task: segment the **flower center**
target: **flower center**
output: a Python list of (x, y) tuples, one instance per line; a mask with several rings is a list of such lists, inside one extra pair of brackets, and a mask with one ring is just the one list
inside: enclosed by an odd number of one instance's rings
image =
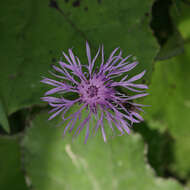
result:
[(90, 105), (90, 106), (94, 106), (98, 104), (102, 104), (104, 103), (106, 99), (110, 99), (113, 94), (114, 94), (113, 89), (108, 86), (105, 82), (105, 78), (106, 77), (102, 76), (97, 77), (95, 74), (93, 77), (93, 78), (88, 81), (81, 81), (81, 83), (77, 86), (78, 92), (81, 98), (81, 101), (86, 103)]
[(88, 92), (89, 97), (91, 98), (95, 96), (97, 96), (98, 92), (98, 88), (96, 86), (92, 85), (88, 88), (87, 94)]

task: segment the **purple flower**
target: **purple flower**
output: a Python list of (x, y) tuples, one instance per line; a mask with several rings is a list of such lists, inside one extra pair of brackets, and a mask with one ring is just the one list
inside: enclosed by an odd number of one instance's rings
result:
[[(143, 119), (138, 112), (142, 111), (142, 105), (133, 102), (133, 100), (148, 95), (144, 90), (148, 88), (146, 85), (133, 83), (144, 76), (145, 71), (129, 79), (127, 73), (135, 67), (139, 63), (127, 61), (130, 56), (123, 58), (121, 50), (118, 54), (119, 48), (114, 49), (106, 61), (104, 59), (104, 51), (103, 46), (99, 48), (94, 58), (92, 58), (88, 42), (86, 42), (86, 50), (88, 61), (88, 65), (81, 64), (81, 63), (78, 57), (74, 55), (71, 49), (69, 49), (69, 56), (63, 52), (66, 62), (59, 61), (59, 67), (53, 66), (55, 72), (50, 74), (61, 80), (55, 80), (48, 78), (44, 78), (41, 82), (48, 84), (54, 87), (54, 88), (46, 92), (42, 100), (48, 102), (52, 109), (49, 113), (53, 113), (49, 119), (51, 119), (61, 113), (63, 121), (70, 120), (64, 130), (64, 136), (67, 129), (71, 133), (75, 128), (74, 136), (77, 136), (85, 127), (86, 129), (85, 144), (89, 136), (90, 132), (95, 133), (100, 127), (104, 141), (106, 141), (106, 136), (105, 132), (104, 119), (108, 122), (110, 127), (113, 132), (117, 129), (121, 135), (125, 132), (130, 133), (129, 129), (133, 123), (140, 123)], [(80, 107), (78, 111), (65, 118), (65, 114), (73, 105), (78, 103)], [(81, 113), (83, 110), (87, 110), (87, 117), (80, 122), (79, 126), (75, 126), (76, 121), (81, 119)], [(70, 92), (78, 95), (75, 100), (68, 99), (64, 94)], [(128, 89), (128, 92), (132, 91), (134, 95), (125, 94), (115, 88), (118, 87)], [(98, 67), (94, 65), (100, 53), (101, 50), (101, 61)], [(93, 127), (89, 125), (92, 118), (93, 114), (97, 120)], [(56, 97), (50, 96), (57, 93)]]

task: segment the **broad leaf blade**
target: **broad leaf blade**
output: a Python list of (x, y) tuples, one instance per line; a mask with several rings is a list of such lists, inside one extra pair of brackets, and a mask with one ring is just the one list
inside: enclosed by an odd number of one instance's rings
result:
[[(26, 135), (22, 143), (24, 152), (24, 164), (28, 175), (33, 184), (32, 185), (36, 190), (71, 189), (87, 190), (90, 189), (128, 189), (133, 190), (140, 189), (153, 190), (162, 189), (181, 190), (184, 188), (173, 180), (166, 180), (154, 177), (154, 172), (149, 168), (146, 162), (144, 153), (145, 151), (144, 143), (140, 136), (134, 134), (115, 137), (114, 139), (109, 139), (108, 143), (104, 143), (99, 129), (96, 137), (89, 139), (87, 144), (84, 144), (85, 128), (76, 140), (72, 141), (69, 132), (63, 140), (62, 136), (66, 123), (59, 127), (55, 127), (60, 121), (47, 122), (47, 114), (40, 114), (32, 122), (30, 128), (26, 131)], [(109, 128), (108, 124), (105, 124), (105, 129)], [(88, 114), (84, 113), (83, 118)]]
[(55, 63), (60, 59), (62, 50), (67, 51), (68, 48), (74, 47), (74, 51), (81, 60), (83, 64), (87, 63), (85, 52), (85, 41), (88, 40), (91, 45), (93, 54), (100, 44), (104, 43), (106, 56), (115, 48), (119, 46), (123, 49), (124, 55), (133, 54), (140, 63), (136, 70), (129, 72), (133, 75), (138, 72), (146, 69), (147, 73), (146, 77), (149, 78), (152, 70), (152, 63), (158, 49), (156, 41), (153, 37), (149, 27), (149, 18), (145, 17), (145, 13), (150, 11), (151, 7), (153, 1), (146, 0), (142, 5), (140, 0), (133, 0), (127, 1), (123, 0), (118, 3), (114, 1), (102, 1), (101, 5), (97, 0), (89, 1), (79, 1), (80, 7), (76, 7), (72, 2), (60, 1), (50, 0), (52, 1), (42, 0), (41, 1), (31, 0), (26, 2), (17, 0), (13, 2), (10, 0), (2, 3), (1, 9), (1, 24), (4, 28), (0, 32), (0, 54), (2, 61), (0, 86), (3, 98), (8, 114), (10, 114), (18, 110), (41, 102), (40, 98), (45, 91), (46, 87), (40, 83), (41, 77), (46, 75), (51, 68), (50, 65)]
[(190, 152), (189, 134), (190, 132), (190, 117), (189, 119), (190, 111), (190, 91), (188, 87), (190, 83), (190, 77), (189, 73), (190, 67), (190, 45), (189, 41), (190, 35), (189, 27), (190, 23), (190, 17), (189, 6), (181, 4), (181, 13), (176, 15), (176, 11), (177, 10), (173, 9), (173, 18), (176, 25), (181, 33), (183, 37), (185, 42), (184, 49), (184, 53), (181, 55), (168, 60), (156, 63), (155, 67), (155, 71), (152, 77), (152, 83), (150, 87), (150, 96), (146, 98), (144, 103), (150, 104), (151, 108), (147, 109), (147, 113), (144, 118), (148, 121), (150, 127), (159, 129), (160, 130), (167, 130), (171, 136), (175, 141), (173, 151), (174, 157), (174, 161), (169, 164), (169, 168), (172, 172), (176, 173), (183, 179), (189, 179), (190, 164), (189, 166), (190, 160), (186, 155)]

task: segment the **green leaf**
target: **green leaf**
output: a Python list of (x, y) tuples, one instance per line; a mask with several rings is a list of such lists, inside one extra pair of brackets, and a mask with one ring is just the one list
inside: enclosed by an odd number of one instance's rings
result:
[(190, 111), (190, 91), (187, 84), (190, 84), (190, 78), (189, 74), (190, 64), (189, 66), (190, 58), (190, 44), (187, 45), (185, 45), (185, 53), (182, 55), (166, 61), (161, 62), (157, 62), (155, 66), (155, 72), (152, 78), (152, 83), (150, 87), (150, 96), (145, 99), (145, 103), (151, 105), (151, 107), (147, 109), (147, 114), (146, 112), (145, 118), (148, 122), (150, 127), (159, 129), (160, 130), (167, 130), (175, 140), (174, 149), (174, 162), (170, 163), (170, 167), (172, 171), (177, 172), (183, 179), (189, 175), (190, 165), (189, 166), (190, 160), (185, 156), (189, 153), (190, 149), (189, 135), (190, 131), (190, 117), (189, 119)]
[(23, 171), (21, 169), (21, 156), (20, 149), (18, 141), (18, 137), (0, 137), (0, 180), (0, 189), (3, 190), (7, 190), (11, 189), (18, 190), (26, 190), (27, 188), (25, 182)]
[(0, 98), (0, 127), (1, 125), (3, 129), (8, 133), (10, 132), (9, 124), (8, 121), (5, 110), (4, 111), (4, 107)]
[(190, 91), (188, 87), (190, 83), (190, 77), (189, 73), (190, 67), (190, 44), (188, 40), (190, 37), (190, 29), (189, 31), (190, 19), (189, 6), (181, 4), (181, 10), (180, 15), (175, 15), (173, 11), (173, 17), (175, 22), (178, 29), (181, 33), (185, 41), (184, 52), (183, 54), (174, 58), (164, 61), (156, 63), (155, 67), (155, 71), (152, 78), (152, 82), (150, 88), (150, 96), (145, 98), (145, 103), (152, 106), (146, 110), (148, 110), (145, 118), (151, 128), (156, 128), (162, 131), (167, 130), (174, 140), (173, 151), (173, 161), (168, 166), (173, 173), (177, 173), (182, 179), (189, 179), (190, 163), (190, 159), (185, 155), (188, 155), (190, 151), (190, 143), (189, 139), (190, 127)]
[(3, 29), (0, 32), (0, 40), (1, 74), (0, 87), (7, 113), (11, 114), (19, 109), (41, 103), (40, 98), (46, 89), (45, 85), (40, 84), (41, 76), (47, 76), (48, 70), (51, 69), (50, 65), (60, 59), (62, 50), (67, 51), (68, 48), (73, 47), (75, 52), (84, 64), (88, 61), (85, 56), (85, 41), (88, 40), (91, 45), (93, 54), (100, 44), (104, 43), (106, 55), (110, 53), (112, 49), (120, 46), (123, 50), (124, 55), (133, 54), (140, 63), (137, 69), (131, 72), (132, 75), (142, 70), (146, 69), (147, 73), (146, 77), (149, 78), (152, 70), (152, 63), (158, 49), (158, 46), (149, 28), (149, 18), (144, 14), (151, 11), (152, 1), (146, 0), (142, 3), (141, 0), (129, 0), (131, 1), (122, 0), (118, 2), (109, 0), (103, 1), (94, 0), (90, 1), (79, 1), (79, 6), (73, 1), (68, 1), (42, 0), (41, 1), (35, 0), (24, 1), (16, 0), (14, 1), (8, 0), (1, 3), (0, 12), (0, 23)]
[[(140, 136), (136, 134), (118, 136), (112, 139), (109, 139), (108, 143), (104, 143), (99, 130), (95, 138), (90, 138), (86, 145), (84, 142), (85, 129), (83, 129), (83, 133), (78, 136), (80, 137), (72, 142), (71, 137), (68, 132), (63, 140), (62, 135), (66, 124), (63, 124), (59, 127), (55, 127), (61, 122), (57, 120), (49, 122), (47, 119), (47, 114), (41, 114), (32, 121), (31, 125), (27, 130), (22, 143), (24, 156), (24, 164), (27, 174), (32, 182), (33, 187), (37, 190), (59, 190), (68, 189), (73, 190), (77, 189), (82, 190), (97, 189), (101, 190), (108, 189), (116, 189), (120, 190), (127, 189), (134, 190), (138, 189), (147, 190), (169, 189), (174, 190), (181, 190), (184, 188), (174, 180), (171, 179), (167, 180), (155, 177), (153, 170), (147, 165), (145, 158), (145, 150), (144, 143)], [(105, 129), (109, 128), (108, 124), (105, 123)], [(87, 113), (83, 113), (82, 117), (86, 117)]]

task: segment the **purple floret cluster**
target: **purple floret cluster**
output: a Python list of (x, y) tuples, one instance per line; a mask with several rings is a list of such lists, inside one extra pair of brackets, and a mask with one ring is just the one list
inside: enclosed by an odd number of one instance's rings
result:
[[(78, 57), (73, 52), (70, 48), (68, 51), (68, 55), (63, 52), (65, 61), (59, 61), (59, 66), (53, 66), (54, 72), (50, 72), (58, 80), (54, 80), (49, 78), (45, 78), (40, 82), (43, 82), (54, 87), (45, 93), (45, 96), (41, 99), (47, 102), (53, 109), (49, 112), (53, 114), (48, 118), (51, 119), (60, 114), (61, 114), (63, 121), (69, 120), (64, 129), (64, 136), (67, 130), (70, 132), (75, 131), (73, 136), (77, 136), (84, 128), (86, 130), (85, 143), (91, 133), (96, 133), (100, 128), (101, 130), (104, 141), (106, 141), (106, 135), (104, 121), (106, 119), (113, 133), (117, 129), (122, 136), (125, 132), (130, 133), (130, 127), (135, 123), (143, 122), (143, 118), (139, 114), (142, 110), (143, 105), (135, 103), (133, 100), (148, 95), (145, 91), (148, 87), (144, 84), (136, 84), (134, 82), (142, 78), (145, 73), (145, 71), (131, 78), (128, 77), (127, 73), (137, 66), (138, 62), (129, 62), (129, 56), (123, 58), (121, 50), (118, 48), (114, 49), (107, 60), (104, 60), (104, 48), (101, 46), (94, 57), (91, 56), (90, 48), (88, 42), (86, 42), (86, 51), (88, 62), (88, 64), (81, 63)], [(78, 110), (67, 117), (65, 117), (65, 113), (75, 104), (81, 105)], [(79, 95), (74, 100), (68, 99), (63, 95), (69, 92)], [(117, 87), (121, 87), (133, 92), (133, 95), (125, 94), (115, 88)], [(84, 110), (87, 112), (87, 117), (81, 120), (81, 115)], [(96, 61), (100, 55), (102, 60), (97, 65)], [(92, 122), (92, 116), (94, 116), (96, 123)], [(80, 120), (80, 124), (76, 125), (77, 120)]]

